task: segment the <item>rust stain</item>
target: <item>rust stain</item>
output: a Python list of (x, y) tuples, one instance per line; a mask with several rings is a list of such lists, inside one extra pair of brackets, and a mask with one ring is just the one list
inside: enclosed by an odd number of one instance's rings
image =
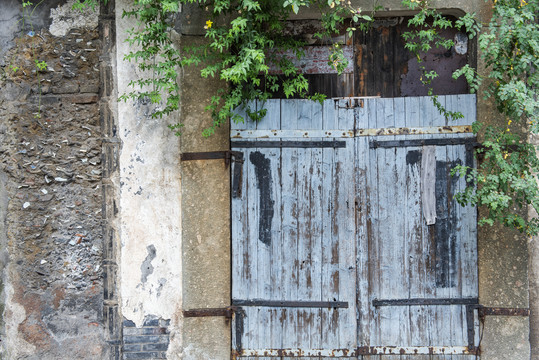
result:
[(248, 252), (246, 251), (244, 251), (243, 258), (243, 271), (245, 279), (250, 279), (251, 275), (250, 276), (251, 272), (249, 270), (249, 265), (250, 261)]
[(56, 309), (58, 309), (62, 300), (65, 298), (65, 294), (66, 292), (64, 287), (58, 287), (53, 290), (53, 296), (54, 296), (53, 300), (53, 304)]

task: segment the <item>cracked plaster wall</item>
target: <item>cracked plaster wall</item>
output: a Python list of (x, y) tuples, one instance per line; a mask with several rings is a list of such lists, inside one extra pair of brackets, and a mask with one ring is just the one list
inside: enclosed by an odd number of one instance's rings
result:
[[(132, 321), (137, 327), (141, 327), (146, 316), (171, 320), (169, 328), (171, 340), (170, 350), (176, 348), (180, 338), (176, 335), (179, 324), (179, 314), (181, 307), (181, 244), (180, 201), (181, 196), (179, 162), (179, 139), (167, 128), (167, 124), (176, 122), (173, 118), (179, 114), (156, 119), (151, 118), (152, 105), (143, 101), (130, 101), (118, 103), (118, 131), (122, 144), (119, 163), (120, 179), (119, 211), (120, 217), (121, 258), (120, 263), (120, 284), (121, 312), (124, 319)], [(131, 91), (127, 84), (141, 74), (134, 64), (124, 61), (123, 57), (130, 49), (126, 41), (126, 30), (133, 26), (133, 20), (121, 17), (123, 9), (128, 9), (130, 2), (126, 0), (116, 1), (117, 47), (117, 73), (119, 94)], [(173, 359), (179, 356), (176, 350), (169, 358)]]

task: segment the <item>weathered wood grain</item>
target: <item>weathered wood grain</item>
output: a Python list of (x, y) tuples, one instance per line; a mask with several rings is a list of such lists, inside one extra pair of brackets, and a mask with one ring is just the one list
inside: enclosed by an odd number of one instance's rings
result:
[[(466, 319), (463, 305), (372, 306), (372, 299), (448, 298), (477, 297), (475, 208), (461, 208), (453, 201), (453, 195), (465, 186), (464, 180), (450, 177), (449, 173), (454, 164), (471, 162), (465, 145), (435, 146), (434, 175), (421, 179), (427, 150), (421, 147), (369, 148), (370, 140), (381, 138), (395, 140), (466, 137), (470, 134), (432, 134), (390, 135), (390, 129), (384, 135), (348, 137), (344, 148), (272, 148), (262, 147), (236, 148), (245, 154), (241, 197), (232, 199), (233, 299), (256, 299), (292, 301), (347, 301), (349, 308), (274, 308), (266, 306), (247, 306), (242, 339), (243, 349), (262, 355), (264, 350), (292, 349), (330, 351), (334, 349), (355, 349), (363, 346), (444, 347), (462, 350), (467, 344)], [(271, 130), (321, 133), (328, 130), (356, 134), (364, 129), (425, 128), (443, 127), (452, 124), (467, 126), (475, 117), (474, 96), (442, 96), (439, 100), (451, 110), (464, 110), (465, 119), (452, 123), (439, 114), (428, 98), (363, 99), (362, 106), (349, 108), (347, 100), (328, 100), (321, 104), (303, 100), (271, 100), (261, 105), (269, 111), (267, 117), (259, 123), (235, 124), (234, 129), (264, 131)], [(435, 184), (436, 224), (428, 225), (423, 214), (425, 203), (423, 194), (428, 181)], [(409, 360), (411, 355), (362, 355), (361, 359)], [(332, 140), (331, 137), (293, 137), (285, 140), (300, 141)], [(435, 359), (448, 359), (443, 355), (433, 355)]]

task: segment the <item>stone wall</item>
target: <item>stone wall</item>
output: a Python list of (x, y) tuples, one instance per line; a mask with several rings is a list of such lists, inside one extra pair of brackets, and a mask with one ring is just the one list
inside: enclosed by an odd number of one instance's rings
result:
[[(97, 13), (85, 14), (90, 26), (85, 28), (74, 28), (75, 22), (68, 23), (71, 6), (60, 1), (49, 1), (38, 6), (33, 16), (18, 22), (4, 23), (2, 39), (8, 50), (3, 53), (0, 91), (0, 201), (2, 254), (5, 307), (2, 340), (2, 357), (8, 359), (102, 359), (107, 349), (103, 338), (102, 221), (102, 147), (99, 111), (100, 76), (99, 61), (101, 43), (97, 26)], [(19, 2), (2, 2), (2, 12), (16, 14), (12, 19), (19, 20), (23, 11)], [(43, 70), (36, 68), (36, 61), (44, 62)]]

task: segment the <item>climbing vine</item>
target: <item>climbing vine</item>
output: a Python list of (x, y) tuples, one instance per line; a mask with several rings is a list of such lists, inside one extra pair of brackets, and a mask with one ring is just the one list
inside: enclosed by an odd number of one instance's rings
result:
[[(438, 30), (450, 27), (464, 30), (471, 38), (477, 35), (482, 57), (488, 70), (488, 74), (481, 76), (468, 64), (453, 73), (454, 79), (464, 75), (472, 92), (476, 92), (482, 82), (486, 82), (485, 97), (492, 99), (499, 112), (505, 120), (507, 126), (502, 126), (477, 122), (473, 126), (473, 131), (483, 140), (478, 150), (478, 167), (457, 166), (452, 173), (465, 177), (468, 184), (464, 191), (456, 195), (456, 200), (463, 205), (470, 204), (486, 207), (487, 215), (479, 220), (479, 224), (492, 224), (498, 222), (530, 235), (539, 234), (539, 219), (527, 217), (527, 207), (531, 206), (539, 211), (539, 192), (537, 178), (539, 163), (535, 147), (529, 144), (527, 135), (538, 133), (539, 104), (537, 90), (539, 83), (539, 34), (539, 0), (493, 0), (493, 16), (485, 32), (479, 34), (480, 27), (469, 13), (455, 21), (451, 21), (431, 7), (428, 0), (404, 0), (403, 4), (418, 12), (408, 23), (414, 29), (403, 34), (407, 48), (415, 55), (423, 73), (421, 80), (427, 87), (438, 74), (432, 71), (427, 72), (420, 55), (434, 46), (449, 49), (454, 45), (453, 40), (442, 38)], [(446, 111), (429, 89), (429, 94), (440, 112), (448, 118), (457, 119), (462, 114)]]
[(478, 123), (473, 128), (483, 136), (482, 146), (478, 151), (482, 160), (477, 168), (458, 167), (455, 171), (477, 186), (468, 186), (465, 191), (457, 195), (457, 200), (463, 204), (467, 203), (484, 206), (488, 209), (488, 215), (479, 222), (492, 225), (496, 221), (517, 229), (529, 235), (539, 234), (539, 219), (526, 217), (527, 206), (531, 205), (535, 210), (539, 210), (539, 192), (537, 184), (539, 165), (535, 147), (529, 144), (527, 137), (529, 133), (538, 134), (539, 101), (538, 97), (539, 71), (539, 0), (494, 0), (493, 15), (487, 31), (479, 36), (479, 45), (482, 56), (489, 70), (488, 76), (482, 78), (473, 73), (471, 69), (464, 69), (455, 75), (463, 74), (475, 84), (483, 81), (487, 82), (485, 96), (492, 98), (499, 112), (505, 120), (506, 126), (500, 126)]
[[(343, 32), (365, 31), (372, 23), (379, 3), (373, 3), (374, 12), (367, 13), (342, 0), (213, 0), (204, 2), (196, 0), (133, 0), (133, 7), (122, 15), (138, 22), (137, 26), (130, 30), (128, 40), (134, 50), (124, 58), (134, 62), (147, 76), (131, 82), (134, 91), (122, 95), (121, 99), (148, 99), (156, 105), (153, 116), (158, 118), (179, 108), (178, 70), (183, 66), (204, 64), (200, 76), (219, 78), (226, 86), (216, 91), (207, 107), (213, 118), (213, 124), (203, 132), (203, 136), (210, 136), (217, 127), (228, 121), (245, 121), (233, 111), (243, 105), (249, 117), (255, 121), (265, 116), (264, 111), (248, 108), (249, 100), (265, 100), (279, 92), (288, 97), (305, 97), (308, 92), (308, 81), (291, 60), (280, 54), (291, 51), (300, 59), (304, 54), (302, 39), (285, 34), (285, 23), (303, 7), (318, 9), (323, 29), (314, 36), (322, 40)], [(539, 164), (534, 147), (527, 143), (528, 130), (535, 135), (539, 132), (537, 86), (539, 82), (539, 25), (539, 0), (494, 0), (492, 21), (484, 26), (487, 30), (479, 34), (480, 27), (471, 13), (453, 21), (432, 8), (428, 0), (402, 0), (404, 5), (416, 12), (409, 22), (411, 30), (403, 34), (407, 48), (415, 55), (423, 72), (421, 80), (427, 87), (438, 74), (427, 70), (421, 63), (421, 55), (433, 47), (451, 48), (454, 40), (443, 38), (438, 30), (453, 27), (465, 32), (471, 37), (477, 36), (482, 57), (489, 73), (481, 77), (469, 64), (457, 70), (453, 77), (465, 76), (472, 92), (478, 91), (483, 82), (486, 96), (490, 97), (505, 120), (506, 126), (477, 123), (472, 127), (482, 140), (482, 145), (477, 151), (480, 159), (478, 168), (459, 166), (452, 172), (465, 177), (469, 186), (455, 198), (461, 203), (487, 207), (487, 215), (479, 223), (492, 224), (497, 221), (531, 235), (539, 232), (539, 219), (528, 219), (524, 214), (529, 204), (539, 211), (537, 179)], [(182, 4), (198, 4), (207, 15), (205, 22), (207, 44), (180, 50), (174, 45), (172, 23)], [(339, 72), (346, 68), (346, 60), (339, 45), (333, 45), (333, 51), (327, 62)], [(447, 111), (433, 95), (432, 100), (444, 116), (454, 119), (462, 115)], [(98, 0), (77, 0), (75, 7), (96, 7)], [(169, 126), (179, 135), (182, 123)], [(322, 100), (325, 96), (315, 93), (312, 100)], [(269, 72), (270, 67), (280, 69), (276, 72)]]
[[(301, 40), (283, 34), (284, 24), (292, 13), (296, 13), (303, 7), (318, 8), (324, 31), (315, 35), (322, 39), (340, 31), (344, 27), (350, 34), (354, 31), (367, 29), (374, 16), (352, 7), (349, 2), (337, 0), (215, 0), (210, 3), (205, 29), (209, 44), (192, 48), (181, 54), (172, 48), (167, 20), (183, 0), (137, 0), (135, 9), (125, 15), (143, 20), (144, 28), (131, 34), (131, 40), (143, 49), (129, 54), (126, 59), (143, 60), (138, 65), (145, 70), (152, 70), (156, 77), (137, 81), (133, 85), (152, 90), (130, 93), (127, 97), (148, 96), (155, 102), (161, 101), (162, 89), (168, 95), (165, 107), (155, 112), (156, 117), (177, 109), (176, 65), (206, 64), (201, 73), (201, 77), (216, 77), (227, 83), (229, 87), (219, 89), (208, 106), (214, 120), (213, 125), (204, 131), (205, 136), (211, 135), (217, 127), (229, 120), (243, 121), (233, 110), (253, 99), (265, 100), (280, 90), (287, 96), (305, 96), (308, 89), (307, 80), (289, 59), (275, 55), (287, 51), (294, 51), (299, 59), (303, 54)], [(497, 221), (531, 235), (539, 232), (539, 221), (525, 216), (528, 204), (539, 210), (539, 198), (536, 174), (539, 169), (534, 147), (528, 144), (525, 131), (514, 131), (519, 125), (537, 134), (537, 94), (538, 72), (539, 32), (537, 22), (538, 0), (493, 0), (493, 16), (487, 31), (479, 35), (479, 44), (483, 58), (490, 71), (486, 77), (480, 77), (472, 67), (467, 65), (455, 72), (454, 77), (464, 76), (468, 81), (472, 92), (476, 92), (483, 81), (488, 80), (486, 96), (493, 99), (500, 113), (506, 118), (507, 126), (502, 128), (479, 123), (474, 124), (474, 130), (484, 140), (478, 152), (482, 159), (477, 168), (457, 167), (453, 173), (466, 177), (469, 186), (455, 197), (462, 205), (469, 203), (487, 207), (487, 216), (480, 220), (480, 224), (492, 224)], [(403, 4), (416, 11), (416, 15), (408, 22), (412, 30), (403, 34), (407, 48), (416, 56), (423, 74), (421, 81), (428, 87), (437, 74), (427, 70), (421, 63), (421, 55), (433, 47), (451, 48), (454, 40), (441, 37), (439, 30), (453, 26), (473, 37), (478, 35), (480, 27), (471, 13), (453, 21), (431, 7), (428, 0), (403, 0)], [(345, 59), (336, 45), (328, 61), (339, 72), (346, 67)], [(446, 111), (435, 96), (431, 98), (443, 115), (454, 120), (462, 114)], [(247, 107), (246, 112), (254, 121), (264, 116), (263, 111), (256, 111)], [(279, 67), (281, 75), (269, 74), (269, 64)], [(157, 53), (164, 59), (158, 63), (152, 62)], [(225, 25), (218, 23), (223, 17), (231, 20)], [(177, 131), (182, 124), (177, 124), (171, 127)], [(316, 95), (315, 99), (323, 99), (323, 95)]]
[[(136, 90), (122, 96), (124, 100), (130, 98), (146, 98), (161, 106), (154, 111), (153, 116), (162, 116), (177, 109), (179, 102), (179, 89), (176, 82), (178, 66), (205, 64), (201, 72), (202, 77), (217, 77), (228, 85), (219, 89), (212, 97), (207, 109), (212, 114), (213, 124), (203, 132), (204, 137), (211, 135), (217, 127), (229, 120), (244, 121), (233, 110), (245, 105), (247, 114), (254, 120), (264, 117), (264, 110), (251, 109), (247, 104), (249, 100), (266, 100), (281, 91), (287, 97), (307, 97), (308, 81), (291, 60), (281, 54), (292, 51), (299, 59), (304, 55), (304, 41), (285, 34), (285, 23), (293, 13), (306, 6), (319, 9), (322, 28), (315, 36), (323, 40), (344, 29), (345, 18), (350, 18), (348, 32), (356, 30), (353, 25), (364, 28), (373, 21), (372, 17), (339, 1), (315, 0), (304, 1), (292, 0), (213, 0), (206, 8), (207, 19), (205, 26), (208, 43), (202, 46), (186, 48), (182, 54), (175, 48), (171, 39), (170, 21), (181, 5), (189, 0), (135, 0), (133, 9), (125, 12), (123, 16), (139, 20), (143, 27), (130, 31), (129, 43), (138, 47), (126, 56), (126, 60), (135, 61), (143, 71), (149, 71), (153, 76), (131, 82)], [(339, 72), (347, 68), (341, 47), (333, 44), (333, 52), (328, 61)], [(170, 127), (179, 134), (182, 124), (175, 124)], [(323, 101), (324, 95), (316, 94), (309, 98)], [(277, 74), (269, 72), (270, 67), (278, 68)], [(160, 61), (155, 61), (157, 55)]]

